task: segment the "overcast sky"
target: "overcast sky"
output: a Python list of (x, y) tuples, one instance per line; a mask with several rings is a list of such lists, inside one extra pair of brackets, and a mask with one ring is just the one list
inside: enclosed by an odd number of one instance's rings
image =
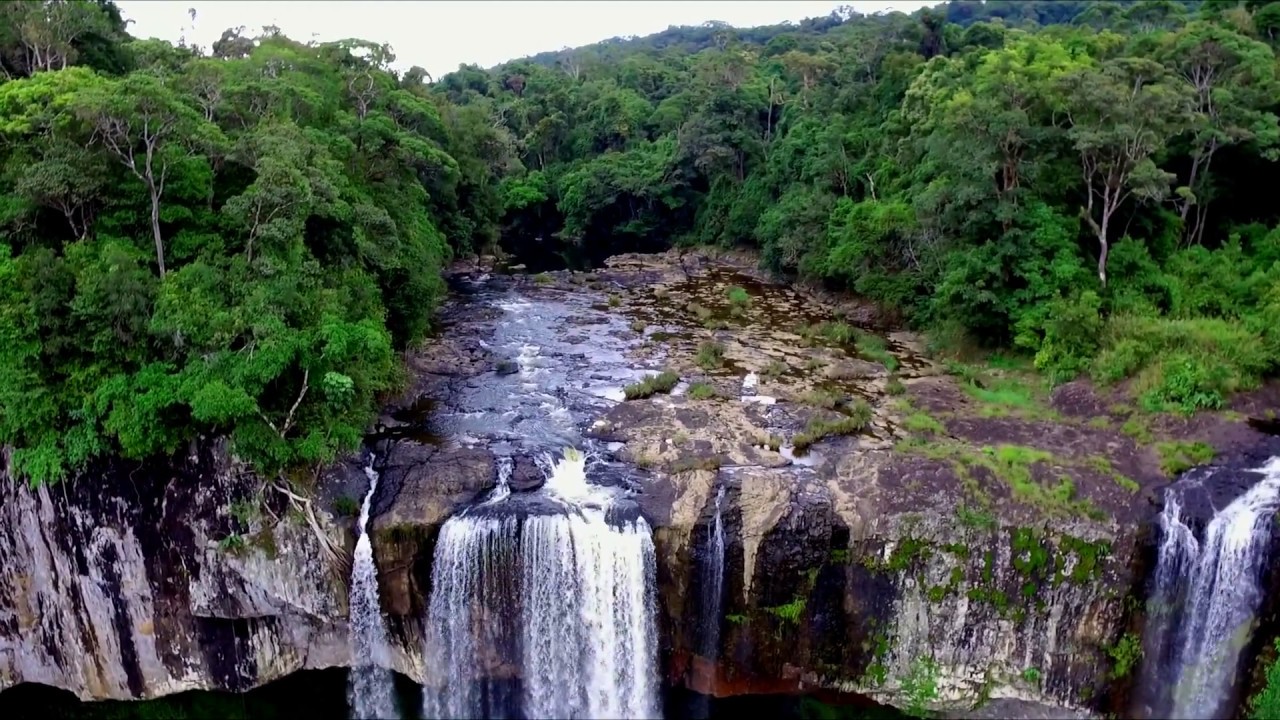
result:
[[(939, 0), (855, 0), (851, 1), (761, 0), (534, 1), (455, 1), (385, 2), (230, 0), (116, 0), (125, 17), (134, 21), (128, 32), (137, 37), (156, 37), (176, 43), (181, 36), (207, 50), (226, 28), (244, 25), (252, 35), (265, 25), (277, 25), (287, 36), (301, 41), (358, 38), (392, 45), (400, 68), (420, 65), (437, 77), (467, 62), (486, 67), (539, 52), (588, 44), (616, 36), (645, 35), (666, 29), (670, 25), (694, 25), (717, 19), (742, 28), (828, 14), (839, 5), (848, 4), (865, 13), (894, 9), (910, 12)], [(193, 24), (187, 11), (193, 7), (197, 15)]]

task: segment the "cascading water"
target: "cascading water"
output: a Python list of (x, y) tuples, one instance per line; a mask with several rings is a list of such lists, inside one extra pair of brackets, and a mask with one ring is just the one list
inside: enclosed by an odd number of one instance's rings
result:
[(1169, 697), (1154, 699), (1146, 709), (1151, 717), (1216, 718), (1229, 715), (1243, 648), (1247, 645), (1262, 594), (1259, 582), (1271, 539), (1270, 522), (1280, 505), (1280, 458), (1274, 458), (1257, 471), (1263, 478), (1215, 515), (1205, 528), (1203, 540), (1198, 540), (1184, 515), (1182, 482), (1167, 489), (1160, 521), (1161, 538), (1146, 638), (1147, 666), (1143, 685), (1172, 691)]
[(399, 712), (396, 701), (393, 676), (390, 667), (385, 628), (381, 612), (377, 579), (377, 571), (367, 527), (373, 498), (379, 478), (371, 460), (365, 471), (371, 485), (363, 500), (358, 521), (358, 535), (353, 561), (349, 606), (350, 642), (352, 655), (349, 675), (348, 696), (352, 717), (358, 720), (398, 718)]
[(545, 487), (525, 506), (506, 499), (490, 502), (451, 518), (442, 528), (435, 552), (428, 620), (428, 665), (440, 674), (425, 690), (425, 717), (474, 718), (649, 718), (657, 716), (655, 558), (649, 527), (641, 517), (619, 518), (611, 496), (586, 482), (585, 457), (572, 448), (555, 464)]
[(725, 539), (722, 518), (722, 506), (725, 490), (722, 484), (717, 490), (714, 502), (714, 513), (706, 542), (705, 558), (702, 568), (702, 636), (700, 644), (700, 654), (709, 660), (714, 660), (718, 654), (723, 590), (723, 574), (725, 547)]

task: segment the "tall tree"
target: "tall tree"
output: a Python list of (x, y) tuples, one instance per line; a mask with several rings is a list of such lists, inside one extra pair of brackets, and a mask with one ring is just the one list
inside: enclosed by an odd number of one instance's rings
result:
[(183, 103), (172, 89), (153, 76), (135, 73), (120, 81), (105, 81), (76, 98), (75, 112), (92, 127), (92, 139), (113, 155), (146, 187), (150, 206), (150, 220), (159, 274), (163, 278), (166, 272), (165, 245), (161, 225), (161, 206), (171, 168), (176, 164), (202, 151), (213, 151), (220, 145), (221, 135), (217, 127), (207, 122), (193, 109)]
[(1142, 58), (1120, 58), (1096, 67), (1073, 72), (1063, 79), (1061, 106), (1067, 125), (1067, 133), (1079, 158), (1086, 197), (1081, 216), (1097, 239), (1099, 247), (1097, 270), (1100, 283), (1107, 284), (1107, 264), (1116, 213), (1130, 198), (1139, 202), (1166, 198), (1173, 175), (1158, 166), (1153, 157), (1173, 139), (1191, 127), (1191, 99), (1184, 86), (1171, 80), (1165, 68), (1155, 61)]

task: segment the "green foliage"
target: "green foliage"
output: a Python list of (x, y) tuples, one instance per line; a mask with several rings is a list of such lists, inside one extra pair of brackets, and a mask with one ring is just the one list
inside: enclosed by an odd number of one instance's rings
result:
[[(1260, 2), (1206, 13), (1176, 12), (1157, 2), (1115, 12), (1076, 3), (950, 3), (944, 12), (834, 14), (796, 25), (686, 28), (517, 60), (489, 70), (467, 65), (428, 84), (421, 70), (393, 73), (391, 49), (356, 40), (303, 44), (273, 32), (219, 39), (212, 58), (156, 40), (131, 40), (111, 3), (10, 3), (0, 28), (0, 167), (0, 436), (18, 472), (37, 482), (59, 479), (107, 453), (134, 458), (175, 452), (195, 436), (228, 435), (238, 453), (266, 474), (325, 461), (357, 442), (377, 403), (399, 380), (398, 352), (424, 339), (445, 289), (438, 270), (455, 255), (501, 248), (532, 267), (553, 257), (592, 263), (614, 253), (701, 243), (756, 248), (764, 267), (859, 294), (959, 350), (974, 345), (1015, 348), (1057, 384), (1086, 373), (1104, 384), (1130, 379), (1144, 410), (1186, 413), (1216, 408), (1280, 370), (1280, 228), (1280, 209), (1265, 190), (1280, 143), (1274, 37), (1280, 10)], [(849, 346), (894, 372), (899, 362), (883, 341), (843, 323), (825, 323), (805, 338)], [(1049, 414), (1013, 385), (975, 383), (970, 391), (990, 414)], [(728, 288), (729, 317), (744, 315), (752, 300), (744, 288)], [(707, 343), (697, 359), (708, 370), (722, 366), (724, 349)], [(727, 321), (696, 303), (688, 309), (711, 329)], [(1060, 483), (1046, 498), (1067, 498), (1073, 489)]]
[(691, 399), (698, 400), (706, 400), (716, 397), (717, 393), (714, 387), (707, 383), (698, 382), (690, 385), (688, 389), (688, 395)]
[(1136, 634), (1129, 632), (1120, 637), (1115, 644), (1107, 648), (1107, 654), (1113, 660), (1112, 675), (1113, 679), (1120, 679), (1126, 677), (1138, 666), (1143, 654), (1141, 640)]
[(699, 346), (695, 358), (695, 362), (699, 367), (709, 371), (719, 368), (723, 364), (724, 358), (724, 349), (722, 345), (713, 341), (704, 341)]
[(789, 369), (786, 363), (776, 358), (772, 358), (761, 372), (764, 377), (774, 378), (782, 376)]
[(928, 717), (930, 704), (938, 699), (938, 679), (939, 665), (930, 658), (915, 658), (907, 675), (901, 678), (901, 688), (906, 702), (905, 713), (910, 716), (920, 718)]
[[(458, 116), (446, 121), (425, 87), (398, 87), (384, 49), (355, 41), (305, 45), (273, 33), (247, 42), (235, 56), (212, 61), (156, 40), (130, 44), (137, 68), (110, 78), (82, 68), (23, 67), (0, 87), (0, 402), (0, 442), (13, 447), (14, 467), (33, 482), (56, 481), (107, 453), (135, 459), (172, 453), (197, 436), (228, 435), (235, 452), (266, 474), (327, 461), (358, 443), (381, 395), (398, 382), (397, 351), (423, 339), (444, 286), (438, 272), (454, 248), (470, 247), (485, 221), (471, 214), (485, 205), (473, 187), (490, 182), (490, 168), (459, 165), (472, 149), (458, 144), (495, 130), (460, 127)], [(63, 56), (105, 66), (111, 48), (101, 45), (92, 54), (70, 49)], [(33, 4), (30, 22), (43, 23), (61, 4)], [(104, 43), (125, 42), (122, 28), (99, 37)]]
[(926, 413), (922, 412), (915, 412), (904, 418), (901, 424), (904, 429), (910, 432), (921, 434), (940, 434), (945, 432), (944, 426), (938, 421)]
[(1264, 685), (1261, 690), (1250, 699), (1248, 706), (1248, 717), (1252, 720), (1269, 720), (1280, 716), (1280, 664), (1274, 658), (1276, 653), (1280, 653), (1280, 638), (1273, 642), (1273, 659), (1266, 665)]
[[(1280, 211), (1260, 189), (1280, 139), (1273, 103), (1277, 82), (1271, 31), (1280, 12), (1257, 2), (1219, 13), (1173, 12), (1154, 3), (1120, 13), (1075, 1), (1048, 5), (950, 3), (942, 14), (835, 15), (800, 25), (740, 29), (677, 28), (652, 36), (551, 53), (486, 71), (465, 67), (438, 82), (445, 99), (500, 120), (509, 143), (500, 164), (503, 240), (516, 251), (543, 252), (542, 237), (597, 258), (620, 250), (665, 248), (673, 243), (755, 247), (766, 267), (855, 292), (946, 338), (953, 350), (972, 344), (1012, 347), (1029, 355), (1054, 385), (1088, 373), (1107, 382), (1138, 376), (1144, 407), (1189, 410), (1221, 406), (1226, 396), (1275, 371), (1280, 348), (1280, 244), (1264, 227), (1280, 224)], [(894, 370), (898, 359), (839, 322), (806, 331), (805, 339), (857, 345), (860, 353)], [(750, 296), (729, 288), (729, 316), (742, 315)], [(699, 321), (714, 329), (725, 321), (698, 306)]]
[(823, 438), (855, 434), (867, 428), (873, 414), (871, 408), (865, 401), (859, 400), (850, 407), (847, 414), (833, 420), (824, 419), (815, 417), (808, 422), (804, 430), (793, 437), (792, 444), (795, 451), (802, 452)]
[(1212, 460), (1216, 454), (1215, 448), (1203, 442), (1168, 441), (1156, 443), (1156, 450), (1160, 457), (1161, 470), (1170, 477), (1175, 477), (1194, 467), (1206, 464)]
[(647, 376), (642, 382), (627, 385), (624, 389), (625, 400), (643, 399), (659, 393), (669, 393), (679, 382), (679, 375), (671, 371), (664, 371), (658, 374)]
[(798, 623), (806, 605), (804, 598), (798, 597), (789, 602), (779, 606), (763, 608), (769, 613), (785, 623), (794, 625)]

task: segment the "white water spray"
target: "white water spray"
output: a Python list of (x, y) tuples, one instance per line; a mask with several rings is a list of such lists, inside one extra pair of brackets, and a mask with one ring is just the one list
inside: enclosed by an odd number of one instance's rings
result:
[[(429, 666), (441, 674), (425, 689), (425, 717), (473, 718), (494, 717), (513, 711), (509, 704), (519, 703), (518, 715), (529, 718), (647, 718), (658, 717), (656, 599), (654, 595), (655, 558), (649, 527), (642, 518), (615, 523), (607, 519), (611, 499), (586, 482), (585, 457), (572, 448), (556, 463), (545, 487), (545, 498), (562, 507), (563, 512), (495, 515), (492, 509), (480, 516), (456, 515), (443, 526), (436, 550), (428, 622)], [(523, 684), (518, 700), (502, 688), (518, 675)]]
[[(1274, 458), (1257, 471), (1263, 478), (1214, 516), (1205, 530), (1203, 541), (1198, 541), (1183, 517), (1178, 487), (1168, 489), (1160, 522), (1162, 533), (1155, 583), (1155, 619), (1149, 632), (1155, 634), (1150, 645), (1169, 647), (1163, 659), (1167, 667), (1155, 669), (1154, 679), (1173, 689), (1168, 717), (1189, 718), (1219, 718), (1230, 712), (1229, 702), (1239, 669), (1241, 652), (1249, 640), (1263, 592), (1258, 583), (1271, 539), (1270, 523), (1280, 505), (1280, 458)], [(1176, 609), (1184, 597), (1185, 608)]]
[(725, 490), (722, 484), (717, 490), (714, 502), (714, 514), (707, 538), (706, 552), (702, 570), (702, 641), (700, 650), (702, 655), (709, 660), (713, 660), (718, 656), (723, 588), (725, 541), (722, 518), (722, 506)]
[(349, 606), (350, 645), (352, 654), (349, 673), (348, 696), (352, 717), (356, 720), (381, 720), (400, 717), (396, 701), (393, 676), (391, 671), (385, 629), (380, 606), (377, 579), (377, 570), (367, 529), (372, 500), (380, 477), (373, 467), (372, 458), (365, 470), (371, 484), (362, 504), (358, 521), (358, 535), (353, 561)]

